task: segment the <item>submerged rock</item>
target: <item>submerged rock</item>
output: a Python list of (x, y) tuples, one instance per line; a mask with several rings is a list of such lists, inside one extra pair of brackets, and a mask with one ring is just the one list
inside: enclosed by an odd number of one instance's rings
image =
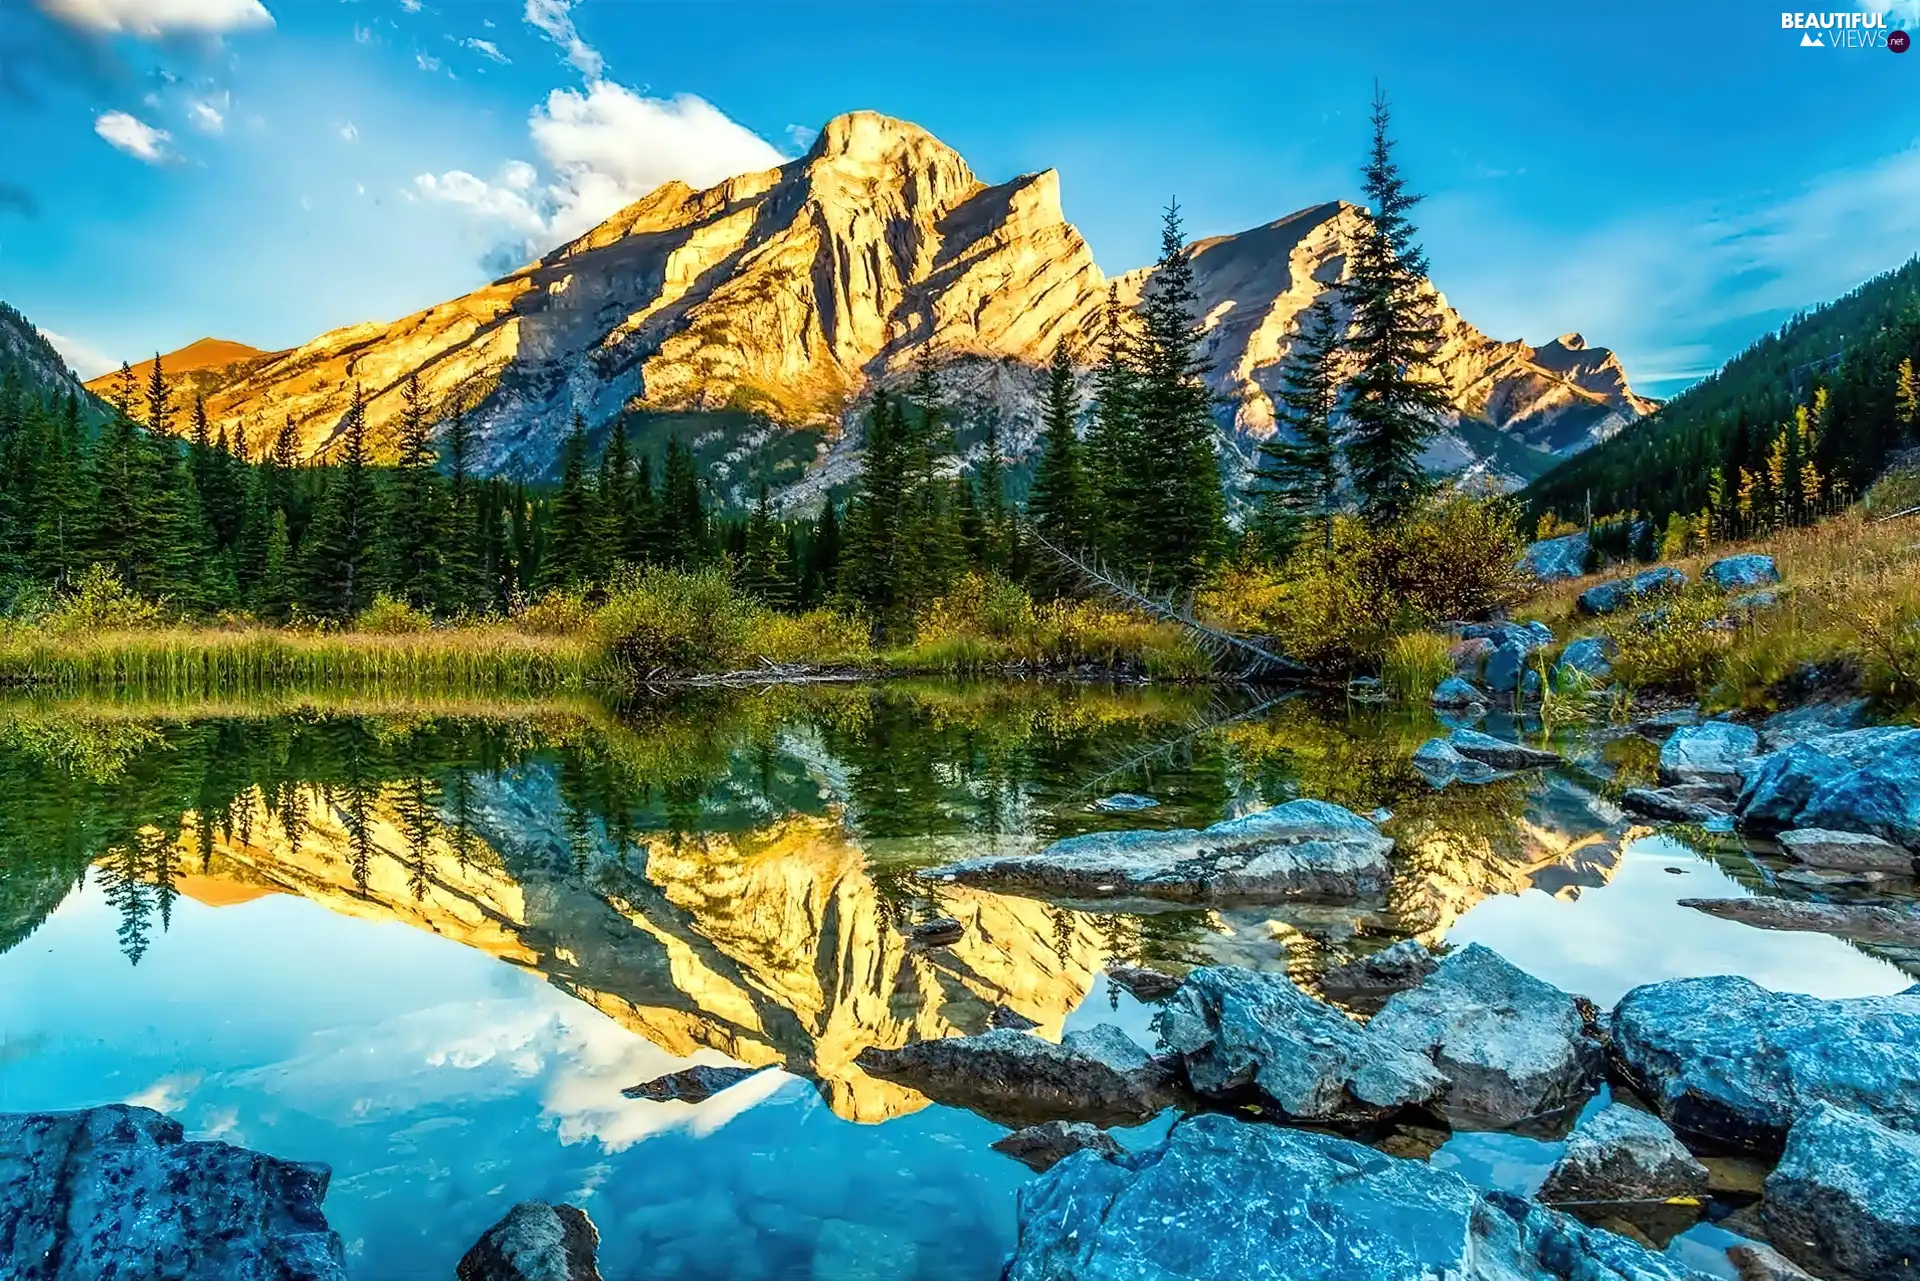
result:
[(1074, 1157), (1027, 1186), (1020, 1194), (1018, 1241), (1004, 1281), (1252, 1281), (1256, 1278), (1340, 1281), (1408, 1281), (1412, 1278), (1484, 1281), (1695, 1281), (1697, 1274), (1620, 1236), (1593, 1229), (1524, 1199), (1479, 1191), (1455, 1174), (1330, 1136), (1207, 1114), (1183, 1119), (1159, 1148), (1126, 1158)]
[(1732, 802), (1723, 788), (1710, 785), (1693, 784), (1655, 789), (1638, 788), (1626, 790), (1619, 799), (1624, 807), (1644, 816), (1662, 821), (1681, 823), (1703, 823), (1716, 819), (1723, 819), (1732, 813)]
[(1305, 898), (1344, 902), (1379, 895), (1390, 878), (1393, 841), (1360, 815), (1325, 801), (1298, 800), (1203, 829), (1093, 833), (1067, 838), (1037, 852), (991, 856), (937, 868), (926, 875), (991, 888), (1081, 898), (1148, 897), (1190, 902), (1240, 901), (1253, 902)]
[(1913, 874), (1920, 859), (1906, 850), (1876, 836), (1864, 833), (1831, 831), (1817, 828), (1802, 828), (1781, 832), (1777, 839), (1784, 853), (1796, 862), (1809, 867), (1853, 871), (1876, 871), (1904, 875)]
[(1650, 596), (1677, 591), (1687, 586), (1689, 580), (1685, 574), (1669, 566), (1658, 566), (1626, 578), (1599, 584), (1584, 591), (1577, 599), (1576, 606), (1579, 611), (1591, 616), (1612, 614), (1632, 603)]
[(1799, 1118), (1790, 1130), (1782, 1160), (1765, 1183), (1764, 1218), (1771, 1241), (1787, 1255), (1823, 1276), (1857, 1281), (1909, 1281), (1920, 1276), (1920, 1136), (1892, 1130), (1870, 1118), (1821, 1103)]
[(941, 1103), (966, 1108), (1014, 1127), (1050, 1120), (1077, 1119), (1104, 1123), (1139, 1122), (1174, 1102), (1178, 1093), (1171, 1070), (1111, 1024), (1101, 1024), (1067, 1034), (1058, 1044), (1021, 1031), (994, 1030), (976, 1035), (922, 1041), (893, 1050), (871, 1047), (860, 1052), (855, 1063), (873, 1075), (904, 1084)]
[(1842, 904), (1807, 902), (1764, 896), (1747, 898), (1679, 900), (1679, 905), (1762, 929), (1825, 933), (1863, 943), (1920, 948), (1920, 913), (1864, 904)]
[(1765, 833), (1790, 828), (1816, 828), (1872, 834), (1911, 850), (1920, 851), (1920, 728), (1876, 727), (1809, 738), (1759, 760), (1749, 773), (1737, 805), (1742, 827)]
[(1432, 706), (1449, 709), (1463, 709), (1477, 705), (1484, 705), (1490, 702), (1490, 698), (1472, 684), (1457, 676), (1444, 679), (1435, 689), (1431, 698)]
[(1584, 576), (1591, 551), (1590, 536), (1584, 531), (1560, 537), (1538, 541), (1528, 545), (1522, 552), (1522, 563), (1540, 582), (1553, 582), (1575, 579)]
[(1665, 742), (1659, 756), (1659, 774), (1662, 782), (1670, 784), (1706, 784), (1736, 792), (1743, 782), (1743, 769), (1760, 751), (1759, 733), (1748, 727), (1724, 721), (1711, 721), (1695, 727), (1678, 728)]
[(912, 925), (907, 931), (910, 943), (918, 947), (927, 948), (949, 946), (960, 941), (965, 935), (965, 925), (957, 919), (950, 917), (937, 917)]
[(672, 1101), (699, 1103), (756, 1075), (765, 1069), (740, 1066), (697, 1064), (624, 1089), (620, 1092), (627, 1098), (655, 1101)]
[(1145, 1002), (1160, 1001), (1173, 994), (1180, 986), (1182, 979), (1150, 968), (1122, 965), (1111, 965), (1106, 971), (1108, 976), (1138, 1000)]
[(997, 1029), (1017, 1031), (1028, 1031), (1041, 1026), (1037, 1021), (1003, 1004), (998, 1004), (990, 1011), (987, 1022), (990, 1029)]
[(1818, 1280), (1770, 1247), (1757, 1243), (1743, 1243), (1727, 1247), (1726, 1254), (1740, 1281), (1816, 1281)]
[(1475, 943), (1442, 959), (1432, 975), (1418, 986), (1391, 997), (1368, 1027), (1369, 1037), (1398, 1045), (1428, 1057), (1449, 1082), (1441, 1107), (1449, 1119), (1473, 1125), (1502, 1126), (1576, 1106), (1592, 1093), (1604, 1064), (1603, 1050), (1588, 1033), (1580, 1005), (1573, 997), (1515, 967), (1490, 949)]
[(1318, 987), (1327, 997), (1353, 1008), (1371, 1011), (1393, 994), (1416, 986), (1434, 972), (1439, 962), (1417, 939), (1405, 939), (1379, 951), (1330, 968), (1319, 976)]
[(1463, 756), (1446, 739), (1434, 738), (1426, 741), (1411, 756), (1409, 762), (1427, 784), (1435, 789), (1443, 789), (1456, 782), (1480, 785), (1507, 776), (1486, 763)]
[(1128, 793), (1120, 793), (1099, 799), (1093, 802), (1094, 809), (1106, 812), (1134, 812), (1158, 807), (1159, 802), (1151, 797)]
[(518, 1205), (484, 1234), (460, 1262), (456, 1270), (457, 1281), (601, 1281), (596, 1258), (600, 1236), (588, 1216), (575, 1206), (529, 1201)]
[(330, 1175), (324, 1166), (285, 1161), (220, 1142), (185, 1141), (181, 1125), (156, 1111), (127, 1104), (66, 1113), (0, 1115), (0, 1276), (46, 1281), (103, 1281), (108, 1278), (214, 1281), (245, 1277), (259, 1281), (346, 1281), (343, 1246), (321, 1213)]
[(1613, 1012), (1612, 1043), (1616, 1064), (1677, 1130), (1758, 1152), (1779, 1151), (1791, 1126), (1821, 1101), (1869, 1115), (1899, 1129), (1920, 1128), (1920, 987), (1898, 995), (1834, 1000), (1769, 991), (1739, 976), (1668, 980), (1636, 988), (1624, 996)]
[(1617, 1102), (1580, 1121), (1570, 1135), (1566, 1147), (1538, 1192), (1539, 1199), (1549, 1202), (1622, 1202), (1707, 1196), (1709, 1181), (1708, 1168), (1695, 1159), (1659, 1118)]
[(1106, 1131), (1086, 1122), (1051, 1121), (1018, 1130), (993, 1143), (992, 1148), (1019, 1161), (1037, 1172), (1044, 1172), (1066, 1157), (1081, 1150), (1091, 1150), (1106, 1156), (1122, 1156), (1126, 1150)]
[(1743, 554), (1720, 559), (1707, 567), (1705, 574), (1715, 585), (1723, 590), (1747, 589), (1768, 587), (1781, 582), (1775, 558), (1761, 554)]
[(1514, 770), (1557, 766), (1565, 762), (1557, 753), (1533, 748), (1472, 730), (1463, 728), (1454, 730), (1446, 741), (1451, 748), (1460, 755), (1498, 769)]
[(1255, 1102), (1287, 1118), (1300, 1121), (1369, 1121), (1406, 1107), (1428, 1103), (1445, 1088), (1445, 1079), (1425, 1056), (1372, 1034), (1370, 1028), (1304, 993), (1284, 974), (1255, 972), (1229, 967), (1195, 969), (1162, 1011), (1158, 1022), (1163, 1043), (1181, 1058), (1189, 1084), (1200, 1096), (1224, 1102)]

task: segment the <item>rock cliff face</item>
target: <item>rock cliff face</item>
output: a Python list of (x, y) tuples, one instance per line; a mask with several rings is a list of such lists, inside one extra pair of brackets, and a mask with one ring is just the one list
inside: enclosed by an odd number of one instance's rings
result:
[[(416, 371), (435, 404), (471, 403), (484, 466), (533, 475), (547, 471), (576, 409), (597, 429), (624, 411), (746, 411), (755, 417), (736, 435), (812, 426), (832, 441), (855, 422), (862, 393), (909, 376), (923, 351), (941, 368), (965, 420), (993, 412), (1013, 453), (1029, 450), (1036, 434), (1038, 374), (1058, 342), (1086, 355), (1108, 281), (1062, 210), (1053, 170), (987, 186), (957, 153), (920, 128), (869, 111), (832, 119), (803, 158), (700, 191), (672, 181), (534, 263), (465, 296), (398, 320), (339, 328), (291, 351), (250, 356), (189, 376), (218, 423), (260, 444), (291, 420), (308, 455), (325, 454), (356, 382), (364, 389), (376, 448), (390, 447), (403, 379)], [(1439, 364), (1464, 424), (1434, 450), (1435, 469), (1473, 469), (1510, 479), (1609, 435), (1651, 406), (1632, 393), (1614, 356), (1570, 334), (1542, 348), (1487, 338), (1437, 298), (1446, 333)], [(1301, 310), (1343, 277), (1346, 245), (1361, 215), (1354, 206), (1332, 202), (1193, 247), (1226, 443), (1243, 458), (1273, 426), (1273, 395)], [(822, 448), (828, 457), (808, 469), (828, 481), (845, 474), (845, 451)], [(1122, 295), (1137, 301), (1150, 270), (1121, 277)]]

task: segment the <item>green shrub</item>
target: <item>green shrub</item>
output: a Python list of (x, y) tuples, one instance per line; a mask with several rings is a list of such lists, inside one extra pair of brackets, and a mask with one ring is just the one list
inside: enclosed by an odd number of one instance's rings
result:
[(594, 609), (582, 593), (555, 590), (520, 608), (513, 616), (513, 624), (518, 630), (534, 635), (561, 636), (586, 634), (594, 625)]
[(383, 592), (376, 594), (373, 602), (354, 619), (353, 630), (364, 633), (386, 635), (401, 635), (423, 633), (432, 630), (432, 621), (428, 615), (405, 602)]
[(85, 572), (67, 595), (41, 620), (41, 628), (57, 637), (105, 632), (146, 630), (162, 626), (166, 620), (162, 608), (129, 591), (111, 567), (95, 564)]
[(1423, 630), (1396, 637), (1388, 644), (1381, 671), (1382, 683), (1388, 692), (1403, 700), (1420, 701), (1428, 699), (1436, 688), (1454, 672), (1449, 638)]
[(1710, 587), (1699, 587), (1639, 613), (1617, 615), (1604, 629), (1618, 649), (1612, 664), (1617, 678), (1628, 690), (1659, 689), (1705, 694), (1719, 679), (1739, 628), (1725, 617), (1726, 597)]
[(636, 674), (722, 671), (737, 667), (748, 654), (749, 640), (763, 608), (739, 593), (723, 567), (688, 570), (648, 567), (621, 572), (610, 585), (607, 602), (594, 614), (593, 629), (615, 663)]

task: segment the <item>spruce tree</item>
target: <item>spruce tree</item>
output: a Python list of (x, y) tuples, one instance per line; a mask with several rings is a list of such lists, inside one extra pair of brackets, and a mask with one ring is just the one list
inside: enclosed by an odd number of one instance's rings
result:
[(1369, 210), (1349, 251), (1350, 272), (1344, 287), (1352, 316), (1352, 371), (1346, 388), (1347, 462), (1365, 514), (1383, 520), (1394, 521), (1411, 509), (1430, 488), (1419, 458), (1450, 408), (1445, 389), (1432, 375), (1431, 360), (1440, 338), (1439, 317), (1425, 291), (1427, 260), (1416, 242), (1410, 211), (1423, 198), (1409, 191), (1394, 156), (1388, 103), (1376, 90), (1372, 114), (1373, 140), (1362, 179)]
[(669, 439), (658, 506), (660, 557), (668, 564), (690, 568), (706, 559), (709, 535), (707, 516), (691, 451), (676, 438)]
[(1073, 364), (1064, 341), (1056, 347), (1049, 369), (1039, 456), (1026, 510), (1037, 531), (1055, 545), (1071, 551), (1084, 551), (1090, 546), (1092, 529), (1089, 482), (1077, 428), (1079, 401)]
[(1185, 246), (1176, 201), (1164, 212), (1161, 256), (1147, 288), (1142, 310), (1143, 330), (1138, 385), (1134, 396), (1140, 452), (1146, 464), (1138, 469), (1136, 484), (1144, 484), (1146, 499), (1128, 513), (1152, 571), (1169, 575), (1178, 586), (1192, 588), (1219, 558), (1227, 543), (1224, 499), (1216, 450), (1211, 398), (1203, 379), (1205, 364), (1199, 350), (1198, 300), (1191, 261)]
[[(640, 514), (634, 497), (635, 482), (624, 423), (616, 419), (611, 427), (598, 469), (596, 488), (598, 535), (604, 563), (615, 563), (640, 564), (644, 558), (642, 531), (639, 527)], [(641, 555), (631, 555), (630, 551), (640, 551)]]
[(44, 448), (36, 449), (35, 500), (31, 515), (31, 569), (38, 580), (62, 589), (82, 572), (90, 517), (96, 506), (88, 487), (83, 428), (77, 395), (67, 394), (59, 413), (44, 415), (47, 430)]
[(1002, 454), (997, 417), (990, 413), (986, 421), (982, 461), (978, 470), (979, 508), (983, 539), (982, 555), (975, 559), (986, 568), (999, 572), (1006, 569), (1007, 526), (1005, 464)]
[(907, 410), (896, 401), (893, 412), (904, 434), (907, 490), (903, 507), (901, 535), (914, 555), (901, 566), (905, 572), (899, 584), (907, 621), (925, 603), (943, 593), (955, 578), (966, 550), (959, 526), (959, 510), (964, 482), (945, 475), (945, 462), (954, 452), (954, 437), (929, 351), (923, 347), (915, 379), (906, 393)]
[(779, 609), (789, 609), (795, 604), (793, 574), (786, 536), (774, 515), (767, 485), (760, 486), (756, 504), (744, 527), (743, 549), (737, 567), (738, 582), (743, 590), (766, 604)]
[(825, 503), (805, 545), (800, 597), (800, 604), (808, 609), (819, 606), (831, 599), (837, 589), (842, 551), (842, 534), (839, 516), (830, 497)]
[(342, 621), (351, 620), (369, 605), (378, 587), (378, 509), (367, 457), (365, 411), (361, 390), (356, 383), (340, 437), (340, 445), (301, 548), (304, 572), (303, 604), (316, 616)]
[(1287, 555), (1310, 526), (1320, 525), (1322, 543), (1330, 548), (1339, 484), (1338, 454), (1332, 418), (1339, 399), (1341, 337), (1330, 294), (1322, 294), (1303, 316), (1284, 370), (1274, 434), (1263, 443), (1254, 473), (1256, 509), (1253, 528), (1263, 554), (1276, 559)]
[(273, 508), (263, 547), (259, 574), (251, 589), (251, 598), (254, 610), (263, 618), (273, 622), (285, 622), (290, 618), (297, 598), (293, 569), (293, 555), (286, 514), (280, 508)]
[(450, 512), (438, 468), (432, 433), (433, 423), (416, 371), (402, 384), (402, 408), (399, 425), (399, 455), (393, 471), (383, 529), (385, 567), (397, 595), (415, 608), (430, 613), (442, 610), (448, 596), (444, 556), (449, 541)]
[(553, 503), (549, 548), (539, 580), (544, 588), (576, 589), (593, 583), (600, 576), (596, 560), (600, 531), (596, 502), (587, 477), (587, 439), (583, 417), (576, 412), (561, 451), (561, 482)]
[(905, 413), (885, 391), (876, 394), (869, 412), (864, 453), (854, 495), (848, 506), (845, 548), (838, 576), (840, 593), (868, 620), (878, 638), (891, 639), (901, 634), (912, 619), (904, 583), (907, 559), (920, 553), (919, 547), (909, 548), (904, 539), (908, 518), (911, 433)]
[(1141, 550), (1135, 538), (1138, 518), (1154, 499), (1145, 471), (1148, 464), (1139, 428), (1137, 348), (1128, 311), (1120, 304), (1116, 285), (1111, 285), (1102, 313), (1101, 358), (1095, 377), (1093, 422), (1086, 442), (1089, 483), (1090, 545), (1123, 567), (1134, 568), (1136, 554)]
[(448, 612), (488, 612), (495, 607), (495, 598), (482, 567), (481, 545), (480, 490), (471, 473), (471, 435), (464, 406), (456, 405), (450, 415), (442, 444), (447, 476), (447, 531), (441, 559), (446, 593), (441, 607)]

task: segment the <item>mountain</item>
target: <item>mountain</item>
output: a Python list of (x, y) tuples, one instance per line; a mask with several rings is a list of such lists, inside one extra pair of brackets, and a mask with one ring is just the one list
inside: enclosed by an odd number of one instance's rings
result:
[[(990, 414), (1016, 458), (1033, 447), (1040, 370), (1059, 342), (1085, 356), (1108, 280), (1061, 209), (1058, 175), (1050, 170), (991, 186), (978, 180), (958, 154), (919, 127), (867, 111), (830, 120), (804, 157), (700, 191), (670, 181), (579, 238), (479, 290), (396, 321), (338, 328), (298, 348), (192, 374), (214, 418), (258, 442), (291, 419), (308, 454), (324, 454), (358, 382), (377, 448), (391, 447), (402, 382), (416, 371), (433, 402), (471, 404), (482, 466), (529, 475), (549, 473), (568, 420), (579, 411), (598, 434), (619, 415), (647, 446), (668, 430), (690, 439), (722, 492), (769, 478), (795, 499), (850, 474), (862, 395), (910, 376), (923, 352), (937, 365), (969, 441)], [(1437, 469), (1480, 469), (1515, 484), (1648, 411), (1610, 353), (1571, 335), (1541, 348), (1489, 339), (1448, 309), (1442, 367), (1464, 423), (1434, 453)], [(1241, 459), (1272, 426), (1271, 396), (1299, 311), (1345, 274), (1344, 242), (1361, 214), (1337, 202), (1194, 246), (1214, 387), (1223, 394), (1222, 430)], [(1136, 300), (1151, 272), (1135, 271), (1118, 282)]]
[(85, 409), (92, 410), (97, 404), (51, 344), (23, 314), (0, 301), (0, 383), (14, 381), (30, 394), (42, 399), (78, 393)]
[(1663, 520), (1670, 512), (1696, 512), (1707, 506), (1712, 472), (1718, 468), (1732, 490), (1740, 468), (1763, 473), (1770, 444), (1798, 406), (1810, 404), (1816, 387), (1824, 387), (1831, 398), (1816, 453), (1820, 469), (1855, 495), (1865, 491), (1889, 455), (1920, 437), (1920, 429), (1903, 420), (1896, 393), (1901, 362), (1920, 366), (1920, 257), (1866, 282), (1838, 300), (1801, 313), (1775, 331), (1764, 335), (1714, 374), (1693, 385), (1630, 430), (1554, 468), (1526, 490), (1532, 509), (1574, 516), (1639, 510)]
[[(287, 353), (270, 353), (240, 342), (205, 336), (184, 347), (158, 356), (177, 403), (190, 404), (194, 396), (214, 394), (243, 377), (247, 369), (262, 362), (262, 358), (276, 358)], [(117, 394), (122, 378), (121, 370), (114, 370), (87, 381), (86, 388), (109, 401)], [(152, 371), (153, 357), (130, 365), (135, 397), (143, 396)]]

